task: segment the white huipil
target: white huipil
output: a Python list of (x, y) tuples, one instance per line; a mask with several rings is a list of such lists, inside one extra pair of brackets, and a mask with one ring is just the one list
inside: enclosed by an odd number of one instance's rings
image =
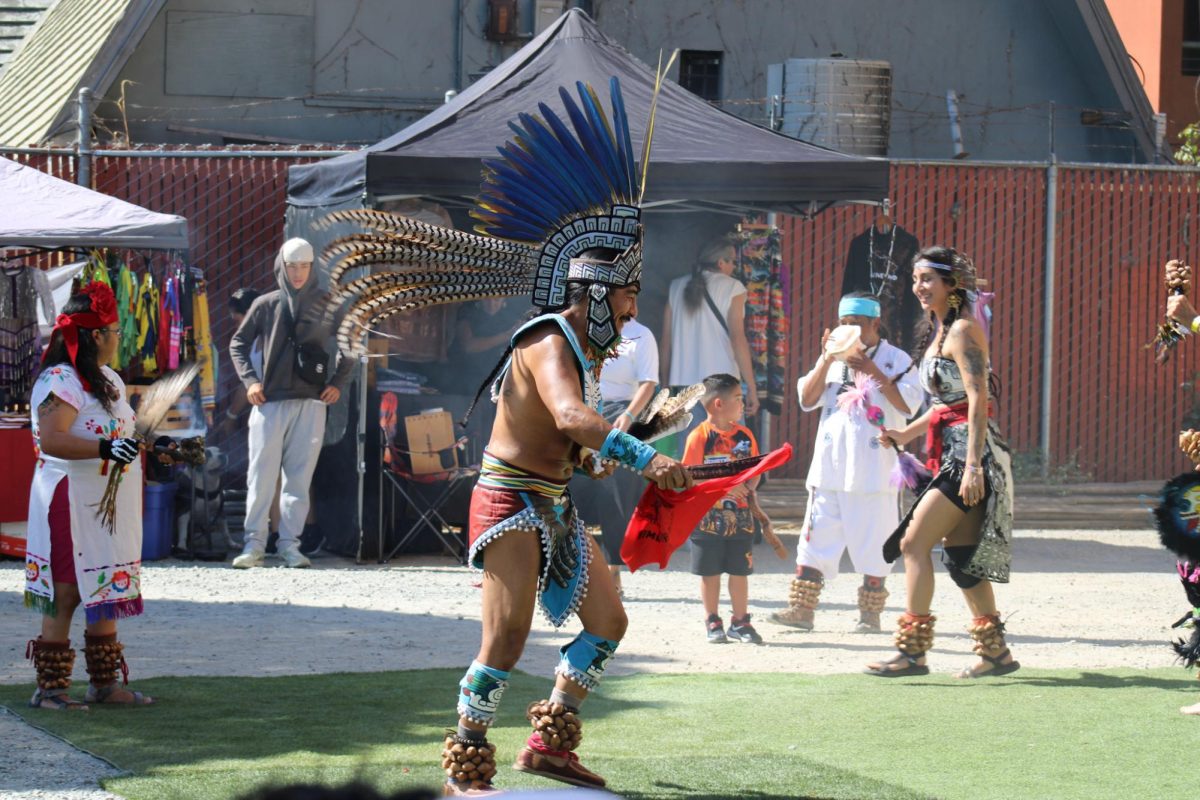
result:
[[(142, 537), (142, 470), (139, 458), (127, 467), (117, 494), (115, 530), (110, 532), (96, 514), (111, 470), (122, 468), (118, 462), (99, 459), (58, 459), (39, 451), (37, 464), (31, 486), (27, 534), (25, 605), (47, 612), (54, 608), (49, 511), (59, 481), (68, 478), (71, 536), (74, 547), (75, 576), (88, 622), (141, 614), (140, 574)], [(32, 424), (35, 449), (40, 441), (37, 408), (51, 393), (79, 412), (67, 433), (82, 439), (115, 439), (134, 435), (135, 413), (126, 400), (125, 386), (117, 374), (107, 366), (100, 367), (120, 396), (112, 401), (112, 413), (107, 412), (93, 394), (85, 390), (74, 368), (66, 363), (43, 369), (31, 393)]]
[[(885, 576), (892, 568), (882, 557), (882, 544), (899, 523), (898, 491), (889, 484), (898, 457), (893, 449), (883, 447), (878, 440), (880, 426), (872, 423), (864, 411), (839, 409), (836, 402), (844, 386), (853, 389), (854, 373), (846, 364), (832, 363), (826, 374), (826, 383), (817, 403), (807, 407), (801, 400), (801, 408), (806, 411), (820, 410), (821, 416), (806, 484), (809, 495), (808, 511), (796, 563), (820, 570), (828, 581), (837, 575), (841, 554), (848, 549), (856, 570), (864, 575)], [(882, 339), (870, 356), (889, 381), (901, 375), (895, 386), (913, 414), (924, 396), (916, 369), (910, 371), (911, 356)], [(908, 416), (894, 407), (879, 388), (869, 392), (865, 405), (878, 407), (883, 413), (883, 426), (894, 429), (905, 426)], [(798, 395), (803, 380), (797, 383)]]

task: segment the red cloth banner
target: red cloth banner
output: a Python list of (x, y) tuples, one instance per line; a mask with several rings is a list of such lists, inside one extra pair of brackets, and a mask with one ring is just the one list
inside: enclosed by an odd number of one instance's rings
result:
[(661, 490), (653, 484), (648, 485), (627, 528), (620, 556), (632, 572), (647, 564), (658, 562), (660, 569), (665, 569), (671, 556), (689, 537), (706, 513), (733, 487), (786, 463), (792, 457), (792, 446), (786, 443), (779, 448), (770, 452), (754, 467), (736, 475), (704, 481), (684, 491)]

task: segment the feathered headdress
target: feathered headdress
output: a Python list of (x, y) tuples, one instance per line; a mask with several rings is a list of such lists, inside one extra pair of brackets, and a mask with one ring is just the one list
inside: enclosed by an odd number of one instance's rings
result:
[[(602, 353), (614, 345), (618, 337), (607, 290), (640, 281), (642, 262), (641, 199), (643, 195), (657, 95), (652, 103), (639, 180), (619, 80), (610, 80), (611, 121), (591, 86), (577, 82), (578, 101), (565, 89), (558, 90), (570, 125), (544, 103), (538, 105), (539, 116), (524, 114), (508, 124), (516, 136), (499, 148), (499, 157), (485, 160), (481, 191), (471, 215), (478, 221), (478, 235), (446, 228), (379, 211), (357, 210), (334, 212), (326, 217), (326, 223), (354, 223), (367, 230), (334, 240), (324, 251), (331, 264), (336, 299), (349, 307), (337, 334), (342, 351), (356, 355), (363, 351), (362, 337), (380, 320), (397, 313), (434, 304), (531, 294), (535, 306), (558, 309), (566, 304), (568, 280), (589, 283), (587, 340)], [(385, 265), (389, 270), (341, 283), (351, 269)], [(584, 254), (599, 249), (615, 251), (615, 258), (596, 258)]]

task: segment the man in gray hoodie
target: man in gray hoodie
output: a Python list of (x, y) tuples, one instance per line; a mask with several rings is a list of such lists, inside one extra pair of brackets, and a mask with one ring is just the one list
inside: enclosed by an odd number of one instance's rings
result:
[[(309, 567), (311, 562), (299, 551), (300, 536), (309, 508), (309, 488), (324, 436), (326, 405), (337, 402), (354, 364), (342, 359), (334, 369), (333, 322), (322, 310), (324, 299), (313, 264), (313, 248), (305, 239), (295, 238), (286, 241), (275, 259), (274, 272), (279, 289), (263, 294), (252, 304), (231, 341), (230, 356), (252, 406), (248, 426), (248, 463), (244, 551), (233, 560), (233, 567), (245, 569), (263, 564), (268, 535), (268, 516), (277, 481), (282, 471), (278, 552), (288, 567)], [(257, 340), (263, 355), (261, 368), (256, 368), (250, 355)]]

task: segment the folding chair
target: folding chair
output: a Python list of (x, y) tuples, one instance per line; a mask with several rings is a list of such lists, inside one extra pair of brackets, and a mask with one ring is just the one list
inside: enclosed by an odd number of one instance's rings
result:
[[(467, 548), (441, 510), (464, 482), (473, 481), (479, 472), (478, 466), (454, 467), (438, 473), (414, 475), (406, 466), (405, 454), (394, 442), (398, 419), (395, 394), (387, 393), (381, 398), (380, 413), (380, 430), (382, 449), (381, 472), (392, 491), (379, 493), (379, 544), (380, 563), (384, 563), (392, 558), (425, 530), (432, 531), (448, 554), (465, 564)], [(395, 530), (398, 507), (398, 495), (406, 507), (417, 513), (417, 517), (385, 556), (384, 494), (388, 495), (387, 529)], [(465, 450), (465, 437), (456, 441), (452, 447)]]

